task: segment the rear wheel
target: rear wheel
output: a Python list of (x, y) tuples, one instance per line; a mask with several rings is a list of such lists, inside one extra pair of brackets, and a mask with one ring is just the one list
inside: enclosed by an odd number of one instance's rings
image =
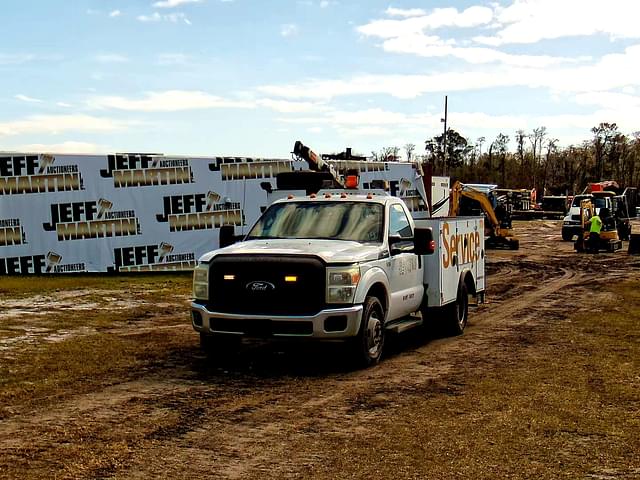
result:
[(462, 334), (467, 324), (468, 318), (468, 291), (465, 284), (461, 283), (459, 286), (456, 301), (450, 304), (445, 307), (445, 327), (448, 333), (453, 336)]
[(359, 333), (355, 339), (351, 349), (356, 365), (363, 367), (367, 367), (379, 363), (382, 355), (384, 345), (385, 337), (384, 323), (385, 313), (381, 303), (376, 297), (371, 296), (365, 299), (363, 314)]
[(574, 235), (573, 234), (571, 231), (566, 230), (562, 230), (562, 237), (563, 241), (570, 241), (572, 240)]

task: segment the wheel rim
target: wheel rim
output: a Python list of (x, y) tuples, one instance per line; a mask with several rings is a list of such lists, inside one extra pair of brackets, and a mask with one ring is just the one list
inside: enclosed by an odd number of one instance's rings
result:
[(367, 347), (368, 355), (372, 358), (376, 358), (379, 354), (382, 344), (383, 339), (382, 322), (379, 317), (377, 312), (373, 311), (369, 317), (367, 325)]

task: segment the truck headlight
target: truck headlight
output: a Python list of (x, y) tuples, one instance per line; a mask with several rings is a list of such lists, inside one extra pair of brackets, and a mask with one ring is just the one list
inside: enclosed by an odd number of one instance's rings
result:
[(209, 271), (209, 265), (204, 263), (200, 263), (194, 268), (193, 283), (193, 295), (194, 299), (201, 300), (209, 300), (209, 287), (208, 283)]
[(327, 269), (327, 282), (326, 301), (331, 304), (336, 303), (353, 303), (356, 289), (360, 279), (360, 268), (357, 266), (349, 267), (331, 267)]

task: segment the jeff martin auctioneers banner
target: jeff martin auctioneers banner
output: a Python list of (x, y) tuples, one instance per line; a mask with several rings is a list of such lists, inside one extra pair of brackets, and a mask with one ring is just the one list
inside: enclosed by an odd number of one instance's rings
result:
[[(275, 177), (278, 173), (307, 168), (306, 163), (291, 160), (232, 157), (181, 157), (139, 154), (83, 155), (65, 155), (26, 153), (0, 153), (0, 275), (87, 272), (118, 272), (192, 269), (202, 254), (218, 247), (219, 227), (228, 224), (236, 226), (236, 232), (246, 233), (267, 205), (267, 195), (259, 184), (268, 180), (275, 190)], [(406, 163), (336, 161), (332, 163), (340, 170), (355, 168), (361, 171), (361, 183), (379, 179), (390, 181), (393, 194), (399, 194), (411, 205), (417, 198), (414, 183), (417, 179), (414, 165)]]

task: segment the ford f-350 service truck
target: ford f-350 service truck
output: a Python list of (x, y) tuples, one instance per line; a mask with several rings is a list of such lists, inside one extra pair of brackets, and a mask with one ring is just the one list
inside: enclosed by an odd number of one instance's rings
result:
[(199, 334), (204, 348), (224, 348), (231, 341), (244, 337), (345, 342), (357, 363), (362, 366), (372, 365), (380, 360), (385, 342), (385, 334), (390, 331), (400, 332), (432, 322), (442, 322), (451, 334), (461, 334), (467, 323), (469, 295), (483, 300), (485, 287), (484, 230), (483, 219), (479, 217), (412, 218), (412, 213), (401, 199), (379, 192), (337, 190), (321, 191), (316, 193), (292, 195), (272, 203), (241, 242), (208, 253), (201, 257), (194, 273), (191, 313), (193, 327)]

